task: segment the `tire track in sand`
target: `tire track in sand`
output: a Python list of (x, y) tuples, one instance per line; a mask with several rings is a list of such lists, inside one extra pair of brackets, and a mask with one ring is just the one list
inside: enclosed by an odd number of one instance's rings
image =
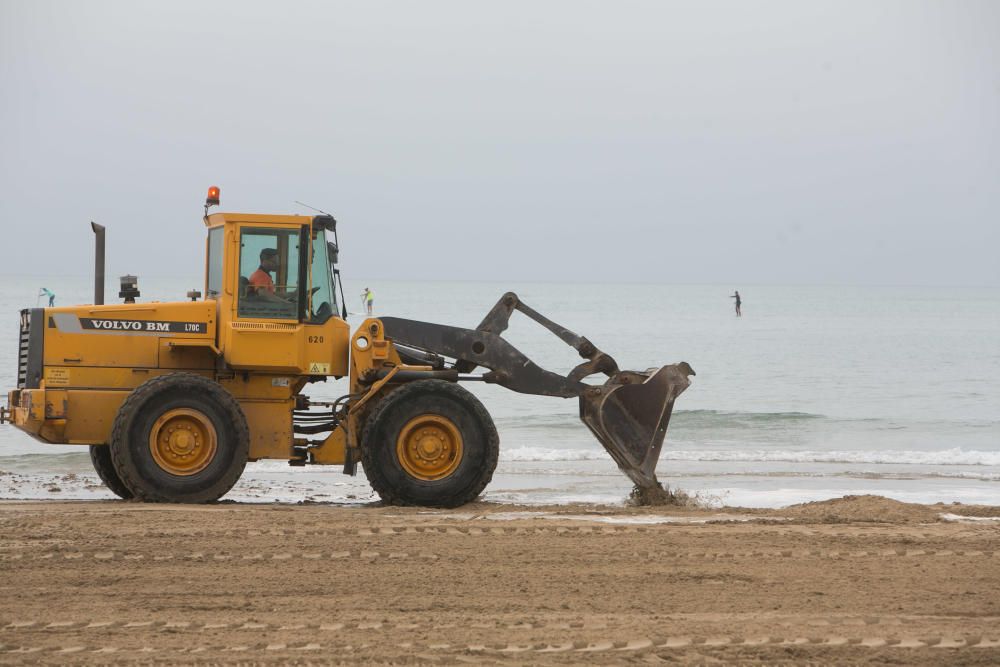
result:
[[(356, 631), (379, 630), (406, 631), (424, 629), (452, 629), (461, 627), (457, 624), (442, 624), (438, 622), (402, 622), (366, 621), (296, 624), (247, 621), (228, 623), (163, 620), (137, 621), (129, 619), (76, 620), (20, 619), (0, 623), (0, 633), (22, 631), (41, 631), (47, 634), (111, 630), (138, 630), (193, 633), (218, 630), (262, 632), (313, 631)], [(765, 615), (746, 613), (672, 613), (665, 617), (671, 621), (707, 623), (756, 622), (764, 621), (781, 626), (847, 626), (851, 627), (880, 626), (901, 626), (909, 624), (935, 622), (1000, 624), (1000, 616), (863, 615), (854, 614), (834, 615), (773, 614)], [(474, 629), (497, 630), (599, 630), (608, 628), (606, 622), (577, 620), (573, 621), (531, 622), (527, 621), (478, 621), (461, 626)]]
[[(137, 538), (161, 537), (182, 538), (307, 537), (389, 536), (430, 534), (479, 537), (484, 536), (565, 535), (614, 535), (671, 532), (669, 533), (728, 534), (732, 532), (732, 521), (723, 519), (696, 523), (670, 522), (642, 525), (610, 525), (599, 523), (599, 518), (595, 518), (595, 523), (578, 525), (558, 524), (558, 517), (547, 517), (553, 525), (543, 526), (495, 525), (504, 522), (493, 520), (488, 522), (494, 525), (464, 525), (460, 523), (424, 524), (415, 523), (376, 526), (305, 529), (301, 528), (275, 529), (232, 529), (216, 532), (204, 530), (177, 528), (165, 528), (135, 532), (130, 537)], [(906, 526), (878, 525), (861, 528), (848, 525), (839, 530), (821, 531), (802, 525), (775, 525), (772, 518), (758, 521), (740, 521), (741, 525), (752, 526), (756, 535), (770, 535), (780, 537), (820, 536), (839, 539), (866, 538), (875, 534), (879, 537), (902, 536), (923, 539), (934, 538), (933, 534), (922, 529), (921, 525)]]
[[(246, 553), (199, 551), (165, 553), (161, 550), (148, 551), (130, 550), (126, 551), (90, 550), (53, 550), (49, 547), (39, 554), (30, 549), (11, 550), (0, 555), (0, 562), (80, 560), (111, 561), (220, 561), (343, 560), (365, 561), (415, 559), (436, 560), (439, 555), (426, 551), (411, 552), (405, 551), (344, 550), (330, 551), (257, 551)], [(682, 551), (637, 551), (630, 554), (634, 559), (655, 561), (670, 560), (686, 560), (705, 561), (751, 559), (839, 559), (930, 558), (1000, 559), (1000, 551), (966, 550), (897, 549), (874, 550), (791, 550), (761, 549), (735, 552), (694, 550)], [(595, 558), (605, 558), (599, 554), (590, 554)]]
[[(812, 635), (802, 635), (749, 637), (729, 635), (639, 637), (627, 640), (615, 639), (566, 642), (555, 640), (526, 643), (483, 643), (475, 644), (436, 642), (414, 642), (388, 643), (409, 653), (415, 650), (427, 652), (486, 654), (514, 654), (636, 652), (658, 651), (699, 647), (707, 648), (779, 646), (826, 647), (844, 646), (863, 649), (893, 648), (905, 651), (916, 649), (967, 649), (1000, 654), (1000, 634), (994, 637), (978, 635), (927, 636), (879, 635)], [(237, 653), (249, 651), (328, 651), (342, 654), (369, 648), (372, 644), (310, 641), (273, 641), (243, 644), (215, 644), (193, 645), (189, 642), (175, 646), (135, 646), (84, 644), (0, 645), (0, 654), (67, 654), (78, 653), (105, 654), (112, 653), (142, 654)]]

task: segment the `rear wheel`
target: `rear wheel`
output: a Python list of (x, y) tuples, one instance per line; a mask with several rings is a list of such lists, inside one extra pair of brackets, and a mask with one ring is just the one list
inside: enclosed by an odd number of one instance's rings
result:
[(249, 448), (249, 434), (245, 417), (237, 401), (217, 383), (201, 376), (185, 373), (176, 373), (156, 377), (137, 387), (120, 408), (113, 427), (110, 450), (113, 467), (125, 487), (139, 499), (154, 502), (179, 502), (194, 503), (215, 501), (229, 491), (239, 478), (246, 464)]
[(362, 437), (362, 464), (371, 485), (385, 503), (442, 507), (455, 507), (474, 500), (491, 480), (498, 459), (499, 439), (489, 413), (472, 394), (455, 384), (439, 380), (420, 380), (395, 390), (380, 401), (367, 421)]
[(103, 483), (115, 494), (122, 499), (128, 500), (134, 497), (132, 493), (124, 484), (115, 470), (111, 458), (110, 446), (105, 445), (91, 445), (89, 448), (92, 462), (95, 469)]

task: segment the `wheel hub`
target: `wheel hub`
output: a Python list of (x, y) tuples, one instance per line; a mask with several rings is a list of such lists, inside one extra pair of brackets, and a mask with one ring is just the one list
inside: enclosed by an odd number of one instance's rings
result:
[(397, 439), (397, 458), (406, 472), (417, 479), (431, 481), (443, 478), (453, 473), (461, 461), (463, 448), (462, 437), (456, 425), (449, 419), (443, 416), (434, 414), (424, 414), (411, 419), (402, 429)]
[(195, 474), (206, 468), (213, 458), (217, 449), (217, 436), (215, 428), (210, 419), (199, 411), (187, 408), (177, 408), (169, 411), (160, 416), (154, 424), (149, 434), (149, 447), (155, 462), (164, 470), (174, 475), (187, 476)]

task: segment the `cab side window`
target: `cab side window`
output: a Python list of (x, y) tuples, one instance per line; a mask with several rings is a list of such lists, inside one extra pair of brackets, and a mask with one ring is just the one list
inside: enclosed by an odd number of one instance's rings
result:
[(237, 317), (247, 318), (297, 319), (299, 311), (299, 268), (302, 248), (298, 231), (257, 228), (246, 228), (241, 231)]
[(223, 278), (224, 228), (221, 226), (209, 229), (208, 236), (207, 279), (206, 292), (206, 298), (213, 299), (218, 298), (222, 291)]

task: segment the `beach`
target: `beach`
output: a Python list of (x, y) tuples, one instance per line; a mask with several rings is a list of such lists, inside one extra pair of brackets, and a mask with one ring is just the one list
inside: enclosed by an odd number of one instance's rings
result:
[(356, 505), (223, 503), (201, 506), (154, 505), (117, 501), (7, 501), (0, 503), (0, 664), (295, 664), (338, 662), (373, 664), (785, 663), (836, 664), (996, 664), (1000, 659), (1000, 507), (908, 504), (867, 495), (773, 509), (721, 508), (634, 508), (579, 504), (547, 506), (478, 503), (451, 510)]

